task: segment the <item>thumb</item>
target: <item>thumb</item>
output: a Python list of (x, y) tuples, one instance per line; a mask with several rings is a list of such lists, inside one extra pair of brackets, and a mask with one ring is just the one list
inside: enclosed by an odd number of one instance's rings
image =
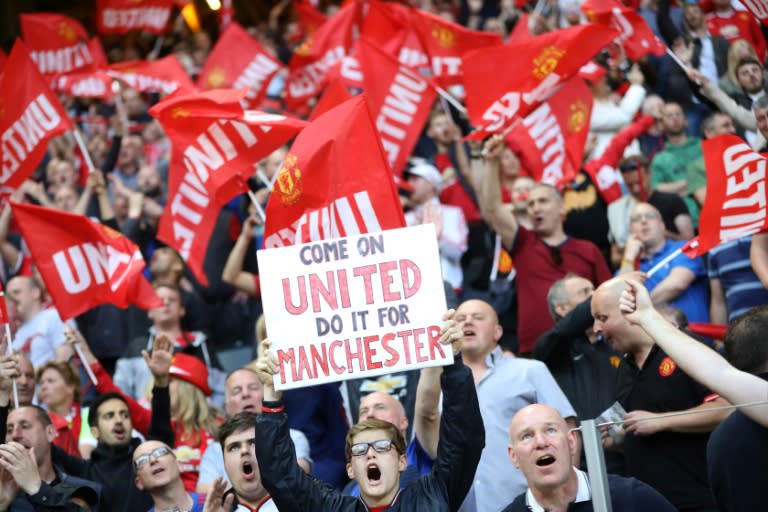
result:
[(142, 350), (141, 353), (144, 360), (147, 365), (149, 365), (150, 361), (150, 357), (149, 353), (145, 350)]

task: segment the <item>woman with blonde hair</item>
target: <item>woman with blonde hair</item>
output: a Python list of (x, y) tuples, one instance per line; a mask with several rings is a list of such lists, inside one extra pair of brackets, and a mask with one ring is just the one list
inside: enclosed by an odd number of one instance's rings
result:
[(757, 55), (751, 43), (744, 39), (737, 39), (730, 44), (727, 56), (727, 69), (725, 74), (720, 77), (719, 82), (719, 86), (724, 92), (730, 96), (736, 93), (743, 92), (736, 76), (736, 70), (738, 65), (743, 59), (751, 57), (757, 59)]

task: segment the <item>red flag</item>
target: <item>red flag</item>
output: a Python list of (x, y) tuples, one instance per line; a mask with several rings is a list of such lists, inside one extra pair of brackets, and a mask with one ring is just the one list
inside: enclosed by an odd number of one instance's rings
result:
[(62, 319), (72, 318), (98, 305), (111, 304), (124, 308), (134, 304), (144, 309), (161, 306), (162, 302), (143, 275), (145, 263), (137, 246), (127, 238), (118, 232), (83, 216), (26, 204), (12, 203), (12, 210), (40, 273)]
[(250, 108), (259, 105), (273, 76), (281, 69), (282, 65), (275, 59), (253, 38), (239, 25), (233, 21), (226, 29), (208, 57), (197, 81), (197, 86), (202, 90), (226, 88), (238, 89), (243, 88), (248, 88), (248, 92), (244, 100), (244, 108)]
[(412, 9), (411, 14), (411, 20), (422, 44), (430, 58), (433, 76), (442, 83), (458, 83), (463, 75), (462, 66), (462, 57), (471, 51), (503, 44), (500, 35), (485, 32), (473, 31), (436, 15), (420, 10)]
[(88, 37), (86, 31), (78, 21), (69, 17), (57, 14), (45, 13), (20, 14), (20, 21), (22, 36), (29, 49), (31, 57), (43, 75), (52, 75), (60, 73), (66, 73), (91, 66), (93, 62), (88, 43)]
[(164, 58), (153, 61), (133, 61), (114, 64), (109, 67), (109, 74), (134, 89), (141, 92), (158, 92), (166, 94), (171, 94), (176, 92), (189, 93), (196, 91), (196, 88), (175, 55), (170, 55)]
[(623, 47), (627, 57), (633, 60), (638, 60), (648, 55), (660, 56), (665, 54), (666, 50), (664, 43), (657, 38), (641, 15), (632, 9), (627, 7), (615, 0), (586, 0), (580, 7), (591, 22), (612, 26), (617, 29), (620, 33), (615, 42)]
[(721, 135), (701, 142), (707, 174), (707, 191), (705, 203), (700, 215), (698, 243), (683, 249), (691, 257), (696, 257), (725, 242), (764, 231), (768, 228), (766, 212), (766, 165), (768, 159), (751, 149), (742, 139), (735, 135)]
[(430, 82), (362, 38), (358, 43), (357, 50), (358, 59), (363, 65), (364, 87), (376, 126), (391, 169), (395, 174), (400, 175), (405, 167), (415, 145), (427, 120), (436, 96), (435, 90)]
[(72, 129), (72, 125), (68, 117), (30, 57), (26, 47), (21, 40), (17, 40), (6, 63), (5, 71), (0, 79), (0, 148), (2, 148), (2, 173), (0, 177), (0, 186), (16, 188), (32, 174), (46, 152), (49, 139)]
[(329, 69), (349, 53), (353, 43), (353, 29), (358, 23), (360, 5), (356, 2), (343, 8), (307, 38), (295, 52), (289, 64), (290, 73), (286, 83), (286, 103), (289, 108), (297, 107), (320, 92)]
[(274, 188), (266, 209), (265, 247), (270, 248), (310, 241), (403, 227), (405, 223), (396, 188), (368, 108), (365, 93), (349, 100), (319, 117), (299, 134), (277, 175)]
[(313, 121), (321, 115), (351, 98), (352, 96), (344, 80), (339, 77), (330, 81), (325, 88), (323, 93), (313, 110), (310, 117), (310, 121)]
[(159, 35), (165, 33), (170, 18), (174, 0), (97, 0), (97, 23), (99, 34), (124, 34), (133, 30), (139, 30)]
[(305, 37), (309, 36), (315, 32), (322, 24), (326, 22), (328, 18), (309, 3), (302, 0), (303, 1), (294, 2), (293, 5), (294, 12), (296, 13), (301, 34)]
[(102, 45), (100, 40), (98, 37), (94, 37), (89, 40), (89, 50), (92, 56), (93, 61), (92, 65), (94, 69), (102, 70), (108, 68), (108, 61)]
[(65, 93), (71, 96), (85, 98), (94, 98), (107, 99), (114, 96), (112, 88), (112, 79), (105, 71), (88, 71), (86, 72), (72, 73), (58, 76), (53, 82), (53, 86), (54, 90)]
[[(481, 137), (501, 130), (519, 116), (527, 115), (555, 91), (556, 87), (578, 72), (580, 68), (617, 35), (616, 29), (601, 25), (587, 24), (547, 33), (512, 45), (487, 48), (471, 52), (463, 58), (466, 105), (470, 120), (475, 126), (481, 128), (476, 135)], [(504, 62), (516, 62), (516, 66), (500, 66)]]
[(169, 199), (158, 229), (158, 238), (179, 252), (199, 281), (203, 284), (208, 284), (203, 267), (207, 247), (221, 205), (246, 189), (244, 182), (255, 170), (252, 166), (295, 135), (306, 123), (302, 121), (256, 111), (243, 111), (241, 103), (246, 90), (212, 90), (210, 91), (168, 99), (154, 106), (150, 112), (162, 125), (172, 143), (169, 183)]
[(572, 78), (550, 98), (544, 102), (513, 129), (507, 137), (506, 141), (513, 141), (513, 145), (518, 148), (522, 166), (529, 171), (535, 180), (559, 187), (568, 183), (575, 177), (581, 167), (585, 144), (589, 131), (589, 124), (593, 100), (592, 95), (581, 78), (577, 76)]
[(418, 68), (420, 72), (431, 75), (432, 71), (429, 67), (429, 58), (419, 37), (411, 22), (411, 10), (404, 5), (372, 1), (363, 22), (361, 33), (379, 48), (392, 56), (396, 56), (401, 63), (412, 68)]
[(0, 72), (1, 74), (3, 70), (7, 59), (5, 52), (0, 49)]

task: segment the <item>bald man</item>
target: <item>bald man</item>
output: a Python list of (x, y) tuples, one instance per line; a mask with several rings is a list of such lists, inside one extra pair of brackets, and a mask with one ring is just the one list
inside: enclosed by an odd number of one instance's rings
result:
[(132, 459), (134, 467), (136, 487), (149, 493), (155, 506), (149, 511), (162, 510), (184, 510), (192, 512), (202, 512), (205, 499), (205, 495), (186, 492), (180, 473), (180, 466), (172, 449), (166, 444), (159, 441), (146, 441), (138, 446), (134, 451)]
[[(546, 403), (556, 408), (565, 417), (573, 419), (575, 412), (545, 365), (541, 361), (504, 356), (498, 342), (503, 333), (494, 309), (486, 302), (479, 300), (468, 300), (461, 304), (456, 312), (455, 319), (461, 326), (464, 337), (462, 351), (464, 364), (472, 370), (486, 434), (486, 442), (472, 488), (460, 510), (464, 512), (482, 512), (501, 509), (526, 488), (524, 476), (513, 466), (504, 454), (508, 442), (507, 425), (518, 410), (532, 403)], [(436, 442), (439, 436), (435, 434), (421, 438), (428, 453), (435, 448), (428, 444)], [(439, 422), (433, 425), (433, 430), (439, 428)]]
[[(509, 456), (514, 465), (522, 471), (528, 483), (528, 489), (502, 511), (507, 512), (538, 510), (580, 512), (593, 511), (592, 496), (587, 474), (573, 467), (577, 446), (577, 434), (569, 428), (560, 414), (551, 407), (539, 403), (523, 407), (513, 418), (509, 428), (510, 442), (508, 449)], [(608, 483), (613, 510), (624, 512), (643, 512), (651, 510), (658, 512), (674, 512), (675, 508), (655, 490), (637, 479), (608, 475)]]
[[(628, 413), (624, 418), (624, 451), (628, 474), (653, 486), (680, 510), (714, 511), (707, 475), (706, 446), (709, 434), (729, 414), (724, 411), (701, 412), (709, 408), (727, 405), (726, 401), (699, 385), (677, 366), (641, 327), (630, 323), (619, 310), (619, 299), (627, 284), (621, 278), (614, 278), (604, 283), (594, 292), (591, 305), (595, 334), (602, 335), (613, 348), (624, 355), (618, 370), (617, 381), (617, 399)], [(675, 411), (697, 413), (662, 418), (662, 413)]]

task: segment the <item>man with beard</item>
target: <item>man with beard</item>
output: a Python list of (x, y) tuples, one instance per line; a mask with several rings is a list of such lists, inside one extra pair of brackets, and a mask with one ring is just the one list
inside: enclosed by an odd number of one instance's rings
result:
[[(131, 437), (133, 428), (128, 405), (119, 393), (106, 393), (97, 397), (91, 404), (88, 419), (91, 431), (98, 442), (88, 461), (67, 455), (62, 449), (53, 448), (53, 461), (68, 473), (95, 481), (102, 484), (105, 496), (109, 498), (112, 510), (129, 512), (148, 509), (152, 504), (149, 494), (134, 486), (127, 485), (133, 478), (132, 454), (141, 443), (140, 439)], [(152, 392), (152, 418), (147, 437), (172, 445), (175, 441), (170, 418), (169, 373), (172, 351), (170, 339), (159, 335), (155, 340), (151, 356), (146, 356), (146, 361), (155, 380), (155, 385)]]
[(224, 478), (217, 478), (206, 501), (205, 512), (229, 512), (233, 510), (239, 512), (279, 512), (262, 483), (255, 451), (255, 432), (254, 427), (257, 415), (251, 412), (241, 412), (227, 419), (219, 428), (219, 443), (222, 449), (226, 474), (232, 486), (226, 493), (227, 483)]
[(697, 228), (700, 208), (695, 199), (688, 193), (687, 170), (689, 164), (703, 156), (700, 139), (696, 137), (689, 137), (686, 132), (687, 120), (682, 107), (676, 103), (666, 103), (662, 108), (662, 126), (667, 139), (663, 150), (655, 155), (651, 164), (651, 185), (653, 189), (678, 195), (683, 198), (690, 213), (694, 228)]

